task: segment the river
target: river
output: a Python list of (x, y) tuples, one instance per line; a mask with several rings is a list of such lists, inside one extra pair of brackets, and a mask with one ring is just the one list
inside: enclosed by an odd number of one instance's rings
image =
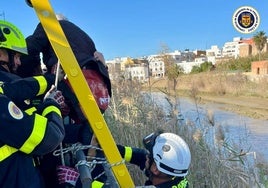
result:
[[(191, 99), (187, 98), (180, 98), (178, 107), (180, 110), (184, 122), (196, 122), (201, 123), (208, 122), (207, 120), (208, 114), (213, 114), (214, 122), (214, 126), (223, 126), (225, 134), (225, 138), (233, 142), (241, 147), (241, 150), (250, 152), (257, 155), (252, 155), (252, 157), (256, 157), (257, 161), (261, 160), (267, 162), (268, 160), (268, 121), (262, 120), (254, 119), (231, 112), (222, 110), (221, 111), (223, 104), (208, 103), (203, 105), (196, 105)], [(157, 98), (158, 104), (165, 108), (169, 105), (165, 100), (163, 94), (159, 93), (154, 93), (152, 98)]]

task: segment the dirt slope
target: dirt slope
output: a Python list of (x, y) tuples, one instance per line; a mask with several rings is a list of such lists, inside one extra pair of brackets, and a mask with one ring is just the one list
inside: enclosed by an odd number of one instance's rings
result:
[[(225, 104), (223, 108), (223, 110), (231, 111), (243, 115), (253, 118), (257, 119), (268, 120), (268, 99), (265, 94), (263, 97), (245, 96), (239, 96), (224, 94), (226, 95), (221, 95), (211, 94), (210, 92), (206, 92), (209, 94), (204, 94), (204, 92), (200, 93), (200, 91), (197, 95), (197, 97), (201, 99), (200, 102), (203, 103), (218, 103)], [(163, 79), (152, 82), (151, 88), (154, 90), (158, 90), (159, 92), (159, 88), (163, 88), (161, 89), (167, 88), (168, 82), (165, 78)], [(189, 97), (189, 95), (188, 95), (191, 91), (191, 85), (186, 83), (188, 82), (184, 80), (180, 80), (180, 88), (183, 88), (182, 95)], [(261, 96), (260, 92), (259, 91), (259, 96)], [(182, 87), (183, 84), (186, 87)], [(148, 84), (146, 88), (148, 89)], [(178, 91), (180, 93), (181, 93), (179, 89)]]
[(231, 111), (243, 115), (253, 118), (257, 119), (268, 120), (268, 99), (266, 98), (252, 97), (241, 96), (237, 97), (233, 96), (215, 96), (201, 95), (201, 101), (203, 102), (220, 103), (225, 104), (223, 108), (223, 110)]

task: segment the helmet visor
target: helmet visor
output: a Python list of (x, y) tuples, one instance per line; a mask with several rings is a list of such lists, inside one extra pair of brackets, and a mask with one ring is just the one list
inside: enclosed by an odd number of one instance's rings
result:
[(143, 138), (143, 144), (146, 149), (150, 152), (151, 155), (152, 153), (153, 147), (155, 143), (155, 140), (158, 135), (159, 134), (153, 133), (152, 133), (148, 135)]

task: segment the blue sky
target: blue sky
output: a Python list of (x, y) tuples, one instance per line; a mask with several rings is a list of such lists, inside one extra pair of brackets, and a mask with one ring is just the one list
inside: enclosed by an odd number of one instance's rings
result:
[[(202, 0), (204, 1), (190, 0), (185, 1), (179, 0), (116, 0), (112, 1), (106, 0), (77, 0), (73, 1), (69, 0), (50, 0), (55, 12), (64, 14), (68, 19), (86, 31), (95, 42), (97, 49), (103, 53), (106, 59), (111, 59), (117, 57), (124, 57), (128, 56), (132, 58), (160, 53), (162, 44), (167, 45), (171, 51), (188, 49), (193, 50), (210, 48), (211, 45), (217, 45), (221, 48), (226, 41), (232, 41), (233, 37), (251, 38), (257, 31), (264, 31), (268, 35), (268, 0)], [(7, 0), (1, 2), (0, 14), (5, 13), (5, 20), (11, 22), (21, 29), (22, 33), (26, 36), (31, 34), (39, 21), (33, 9), (27, 6), (24, 0)], [(250, 34), (241, 34), (233, 27), (232, 20), (233, 13), (241, 6), (251, 6), (255, 8), (261, 17), (260, 25), (256, 31)], [(0, 19), (4, 19), (1, 15)]]

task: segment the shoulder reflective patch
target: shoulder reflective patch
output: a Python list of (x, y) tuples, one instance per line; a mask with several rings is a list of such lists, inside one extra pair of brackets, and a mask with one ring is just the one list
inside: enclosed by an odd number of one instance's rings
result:
[(18, 120), (23, 118), (23, 114), (21, 110), (12, 102), (9, 102), (8, 106), (8, 110), (10, 114), (13, 118)]

